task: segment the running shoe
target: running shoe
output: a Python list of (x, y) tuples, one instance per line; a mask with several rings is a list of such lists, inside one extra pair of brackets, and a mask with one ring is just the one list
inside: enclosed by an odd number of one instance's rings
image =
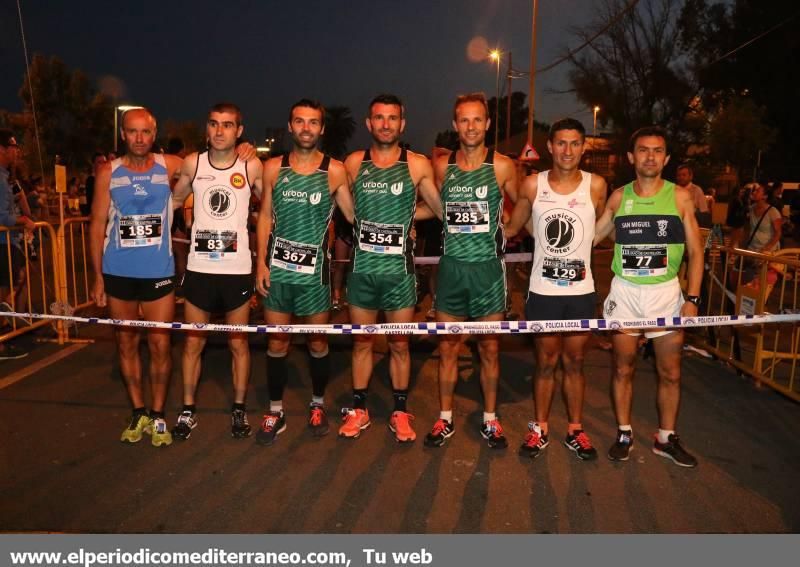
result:
[(269, 412), (265, 414), (259, 430), (256, 435), (256, 440), (258, 444), (266, 446), (272, 445), (275, 441), (278, 435), (285, 431), (286, 427), (285, 416), (282, 410), (277, 412)]
[(231, 434), (234, 439), (243, 439), (248, 437), (252, 434), (252, 429), (249, 423), (246, 410), (238, 409), (233, 409), (231, 413)]
[(198, 420), (196, 414), (190, 411), (183, 411), (178, 417), (176, 425), (172, 430), (172, 434), (173, 438), (181, 440), (188, 440), (190, 437), (193, 430), (197, 425)]
[(328, 434), (329, 430), (329, 422), (323, 406), (319, 404), (312, 403), (309, 407), (309, 413), (308, 426), (313, 436), (317, 437), (321, 437)]
[(652, 451), (657, 455), (670, 459), (679, 466), (690, 468), (696, 467), (698, 463), (697, 459), (685, 450), (680, 443), (680, 439), (677, 434), (670, 434), (667, 443), (660, 443), (656, 435)]
[(608, 452), (608, 458), (613, 461), (627, 461), (629, 458), (630, 451), (633, 450), (633, 432), (630, 430), (624, 431), (619, 429), (617, 433), (617, 438), (614, 444), (610, 448)]
[(597, 451), (592, 445), (590, 440), (583, 430), (576, 430), (572, 434), (568, 434), (565, 439), (564, 444), (566, 447), (575, 452), (576, 456), (582, 460), (593, 460), (597, 458)]
[(528, 423), (528, 431), (519, 450), (519, 454), (523, 456), (528, 456), (531, 458), (537, 458), (549, 444), (548, 436), (544, 435), (538, 423), (532, 421)]
[(501, 449), (507, 447), (508, 443), (503, 431), (503, 429), (498, 419), (494, 419), (483, 423), (480, 429), (481, 434), (488, 442), (488, 447), (493, 448)]
[(455, 433), (452, 423), (444, 419), (440, 419), (436, 421), (430, 433), (427, 434), (424, 440), (424, 444), (429, 447), (441, 447), (445, 442), (449, 438)]
[(151, 444), (156, 447), (164, 445), (168, 446), (172, 443), (173, 439), (166, 422), (164, 418), (159, 417), (151, 419), (150, 423), (144, 432), (151, 435)]
[(122, 433), (120, 440), (126, 443), (136, 443), (141, 440), (144, 432), (150, 425), (152, 421), (148, 415), (144, 413), (134, 413), (131, 418), (128, 426)]
[(354, 439), (358, 438), (363, 430), (367, 429), (371, 424), (369, 415), (367, 410), (361, 409), (354, 409), (342, 408), (343, 423), (339, 429), (339, 436)]
[(402, 443), (413, 442), (416, 438), (416, 434), (411, 426), (410, 422), (414, 420), (414, 416), (409, 413), (401, 411), (394, 411), (390, 417), (389, 426), (390, 430), (395, 434), (395, 438), (397, 442)]
[(28, 356), (30, 354), (28, 352), (14, 345), (10, 344), (5, 344), (0, 351), (0, 360), (11, 360), (20, 359)]

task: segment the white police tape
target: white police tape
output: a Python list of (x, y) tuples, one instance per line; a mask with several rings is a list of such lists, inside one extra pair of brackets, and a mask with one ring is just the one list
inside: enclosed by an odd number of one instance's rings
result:
[(690, 328), (710, 326), (752, 325), (770, 323), (800, 323), (800, 313), (747, 315), (649, 318), (626, 319), (590, 319), (522, 321), (448, 322), (428, 322), (390, 323), (367, 325), (352, 324), (276, 325), (265, 324), (255, 325), (201, 324), (70, 316), (14, 312), (0, 312), (4, 316), (70, 321), (81, 323), (172, 330), (253, 333), (323, 334), (346, 335), (356, 334), (385, 335), (391, 334), (424, 335), (489, 334), (520, 334), (569, 332), (635, 330), (659, 328)]

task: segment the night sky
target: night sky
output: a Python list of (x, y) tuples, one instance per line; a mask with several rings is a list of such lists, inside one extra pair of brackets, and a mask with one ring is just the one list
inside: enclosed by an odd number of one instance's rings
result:
[[(483, 36), (490, 46), (513, 52), (514, 69), (529, 68), (531, 0), (370, 0), (245, 1), (213, 2), (208, 0), (139, 2), (21, 0), (29, 54), (59, 55), (69, 67), (82, 69), (109, 92), (119, 91), (119, 103), (149, 105), (159, 120), (204, 120), (208, 106), (220, 100), (232, 100), (243, 108), (247, 138), (261, 138), (265, 127), (283, 127), (289, 105), (301, 97), (317, 98), (327, 105), (348, 105), (359, 123), (349, 150), (369, 142), (362, 121), (369, 100), (380, 91), (397, 93), (406, 103), (408, 122), (405, 138), (416, 150), (428, 152), (437, 132), (450, 127), (452, 101), (457, 94), (483, 89), (490, 98), (495, 92), (495, 66), (491, 61), (470, 62), (466, 47), (475, 36)], [(593, 0), (539, 0), (537, 67), (545, 66), (578, 42), (569, 32), (571, 26), (588, 24), (593, 17)], [(17, 94), (24, 75), (24, 60), (15, 0), (0, 0), (0, 108), (18, 111), (22, 106)], [(546, 122), (570, 114), (591, 126), (591, 111), (570, 95), (547, 94), (567, 87), (567, 63), (537, 78), (536, 118)], [(527, 77), (514, 81), (514, 90), (528, 91)], [(501, 67), (501, 82), (505, 73), (505, 59)]]

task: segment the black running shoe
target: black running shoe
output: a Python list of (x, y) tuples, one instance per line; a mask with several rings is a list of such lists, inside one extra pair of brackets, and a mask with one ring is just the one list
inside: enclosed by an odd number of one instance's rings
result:
[(576, 430), (572, 434), (568, 434), (564, 442), (565, 446), (574, 451), (578, 458), (582, 460), (593, 460), (597, 458), (597, 451), (592, 445), (590, 440), (583, 430)]
[(190, 437), (193, 430), (197, 425), (198, 420), (196, 414), (190, 411), (183, 411), (178, 417), (177, 423), (172, 430), (172, 434), (173, 438), (181, 440), (188, 440)]
[(265, 414), (259, 430), (256, 435), (256, 440), (258, 444), (268, 446), (273, 444), (278, 435), (287, 429), (283, 410), (278, 412), (269, 412)]
[(613, 461), (628, 461), (630, 452), (633, 448), (633, 434), (632, 430), (623, 431), (618, 429), (616, 442), (611, 446), (608, 452), (608, 458)]
[(499, 420), (493, 419), (482, 424), (480, 431), (481, 435), (488, 441), (488, 447), (493, 448), (501, 449), (507, 447), (508, 443)]
[(548, 436), (543, 434), (539, 424), (532, 421), (528, 423), (529, 432), (527, 433), (521, 446), (518, 453), (522, 456), (527, 456), (531, 458), (537, 458), (549, 444)]
[(231, 415), (231, 433), (233, 438), (238, 439), (248, 438), (251, 435), (252, 431), (250, 424), (249, 424), (246, 411), (241, 409), (233, 409)]
[(680, 444), (680, 439), (677, 434), (670, 434), (667, 443), (660, 443), (656, 435), (652, 451), (657, 455), (671, 459), (678, 466), (690, 468), (696, 467), (698, 463), (697, 459), (686, 451)]
[(445, 442), (449, 438), (455, 433), (453, 425), (448, 421), (444, 419), (440, 419), (435, 422), (431, 432), (426, 435), (424, 440), (424, 444), (429, 447), (441, 447)]
[(323, 406), (319, 404), (312, 403), (309, 407), (309, 415), (308, 426), (313, 436), (320, 437), (329, 433), (329, 422)]

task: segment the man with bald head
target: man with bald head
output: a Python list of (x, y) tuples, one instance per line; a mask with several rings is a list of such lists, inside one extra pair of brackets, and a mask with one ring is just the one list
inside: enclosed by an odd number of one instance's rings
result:
[[(169, 181), (180, 168), (181, 159), (175, 156), (155, 154), (151, 151), (157, 135), (156, 120), (149, 110), (141, 108), (127, 111), (123, 116), (120, 135), (126, 146), (125, 155), (98, 167), (90, 227), (92, 263), (95, 275), (92, 295), (99, 307), (107, 307), (113, 319), (138, 319), (140, 311), (147, 321), (172, 321), (174, 312), (174, 262), (170, 237), (170, 226), (172, 215), (172, 199)], [(144, 433), (151, 435), (152, 446), (171, 445), (172, 438), (164, 418), (164, 408), (171, 369), (169, 330), (150, 329), (147, 338), (150, 355), (149, 375), (152, 399), (149, 413), (145, 408), (139, 347), (140, 334), (137, 328), (117, 327), (115, 334), (120, 360), (120, 368), (133, 410), (129, 425), (121, 435), (121, 442), (135, 443), (141, 440)]]

